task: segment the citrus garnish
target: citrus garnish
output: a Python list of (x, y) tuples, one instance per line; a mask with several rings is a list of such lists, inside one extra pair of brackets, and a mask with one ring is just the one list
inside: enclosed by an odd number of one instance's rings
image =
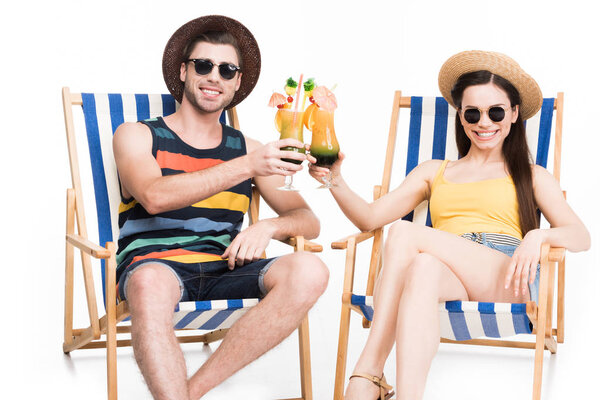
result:
[(315, 104), (310, 104), (306, 109), (303, 120), (304, 126), (308, 129), (312, 131), (312, 129), (314, 125), (314, 119), (313, 115), (314, 111), (319, 107)]

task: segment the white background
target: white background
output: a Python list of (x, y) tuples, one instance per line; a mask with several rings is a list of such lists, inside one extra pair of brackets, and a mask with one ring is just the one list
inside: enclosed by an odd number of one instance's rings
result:
[[(140, 2), (22, 1), (1, 14), (3, 117), (1, 171), (2, 246), (3, 364), (11, 370), (0, 388), (0, 397), (25, 398), (101, 399), (105, 397), (104, 354), (99, 350), (82, 350), (65, 357), (61, 351), (64, 259), (65, 190), (70, 184), (60, 89), (68, 85), (73, 92), (166, 92), (161, 73), (161, 55), (168, 37), (182, 24), (201, 15), (224, 14), (242, 21), (255, 35), (262, 52), (262, 74), (255, 90), (238, 109), (243, 132), (263, 142), (274, 140), (273, 110), (265, 106), (273, 90), (279, 90), (287, 76), (315, 76), (319, 84), (335, 85), (339, 106), (336, 116), (336, 133), (347, 158), (343, 174), (361, 196), (370, 199), (373, 185), (380, 183), (393, 91), (400, 89), (407, 95), (438, 95), (437, 74), (442, 63), (454, 52), (471, 49), (495, 50), (510, 55), (538, 81), (546, 98), (565, 91), (562, 185), (571, 204), (594, 235), (590, 252), (567, 255), (566, 340), (555, 356), (545, 355), (544, 399), (600, 398), (597, 386), (598, 328), (598, 228), (598, 96), (600, 92), (597, 13), (585, 1), (421, 1), (371, 2), (281, 1), (257, 2), (230, 0), (226, 1)], [(529, 398), (533, 372), (533, 351), (487, 349), (442, 345), (431, 369), (425, 399), (472, 398)], [(319, 241), (326, 249), (321, 256), (331, 269), (329, 288), (310, 314), (314, 395), (318, 400), (332, 398), (344, 253), (328, 249), (330, 242), (355, 231), (325, 191), (311, 190), (317, 185), (302, 173), (296, 181), (323, 224)], [(295, 334), (276, 349), (207, 395), (206, 399), (291, 397), (298, 394)], [(119, 390), (122, 398), (149, 398), (128, 348), (119, 351)], [(348, 368), (350, 372), (367, 335), (358, 318), (353, 316)], [(195, 371), (212, 349), (186, 344), (189, 371)], [(386, 375), (395, 381), (393, 354), (386, 367)], [(368, 244), (359, 260), (367, 257)], [(84, 301), (81, 290), (76, 299)]]

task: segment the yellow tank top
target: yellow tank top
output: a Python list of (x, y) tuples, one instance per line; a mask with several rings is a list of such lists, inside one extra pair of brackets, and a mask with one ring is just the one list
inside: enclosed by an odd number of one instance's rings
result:
[(501, 178), (465, 183), (454, 183), (447, 181), (444, 177), (444, 171), (449, 160), (444, 160), (438, 170), (432, 184), (429, 205), (432, 224), (434, 228), (459, 235), (470, 232), (477, 232), (500, 233), (522, 239), (518, 209), (516, 190), (512, 178), (508, 176)]

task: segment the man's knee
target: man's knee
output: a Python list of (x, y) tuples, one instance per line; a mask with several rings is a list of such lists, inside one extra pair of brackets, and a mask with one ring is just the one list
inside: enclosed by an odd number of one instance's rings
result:
[(140, 267), (132, 273), (127, 282), (126, 293), (127, 291), (127, 300), (130, 305), (138, 308), (142, 308), (160, 305), (172, 306), (178, 302), (180, 295), (180, 290), (178, 281), (174, 274), (165, 267), (160, 265), (151, 264)]
[(302, 252), (298, 252), (285, 257), (281, 260), (284, 273), (277, 283), (286, 284), (288, 290), (292, 291), (296, 299), (302, 302), (314, 303), (323, 293), (327, 287), (329, 276), (329, 270), (320, 258), (310, 253)]

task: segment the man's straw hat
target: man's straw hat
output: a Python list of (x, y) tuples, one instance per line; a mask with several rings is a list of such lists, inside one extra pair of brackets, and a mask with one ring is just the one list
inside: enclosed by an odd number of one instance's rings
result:
[(438, 82), (441, 93), (448, 103), (456, 107), (452, 100), (451, 91), (459, 77), (466, 73), (478, 71), (482, 70), (486, 70), (507, 80), (517, 89), (521, 98), (520, 110), (522, 119), (525, 120), (531, 117), (540, 109), (543, 99), (541, 91), (536, 81), (521, 68), (518, 63), (506, 55), (495, 52), (474, 50), (459, 53), (449, 58), (442, 66), (438, 78)]

